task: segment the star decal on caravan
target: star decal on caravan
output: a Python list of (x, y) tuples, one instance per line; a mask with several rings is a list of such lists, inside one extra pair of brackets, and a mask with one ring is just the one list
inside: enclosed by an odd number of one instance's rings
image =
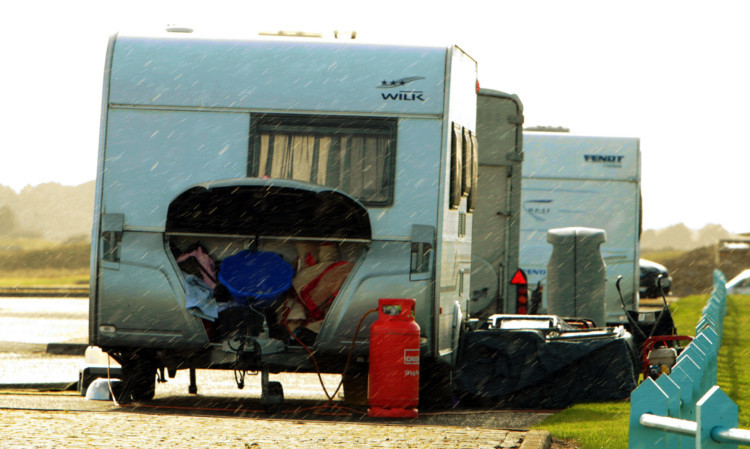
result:
[(382, 89), (387, 89), (401, 87), (407, 84), (417, 80), (425, 79), (424, 77), (418, 76), (413, 76), (411, 77), (407, 77), (395, 80), (387, 81), (388, 80), (383, 80), (380, 85), (375, 87)]

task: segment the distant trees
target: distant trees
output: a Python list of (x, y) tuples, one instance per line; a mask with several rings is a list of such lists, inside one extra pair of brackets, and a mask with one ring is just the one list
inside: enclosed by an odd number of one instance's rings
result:
[(57, 183), (49, 183), (26, 187), (19, 193), (8, 187), (0, 185), (0, 238), (39, 238), (53, 242), (65, 242), (72, 238), (78, 240), (81, 235), (89, 236), (92, 228), (95, 183), (91, 181), (77, 186), (64, 186)]
[(681, 223), (657, 230), (648, 230), (644, 231), (641, 237), (641, 249), (654, 251), (663, 250), (691, 250), (710, 245), (715, 245), (720, 239), (729, 238), (734, 235), (718, 224), (709, 224), (698, 230), (693, 230), (689, 228), (684, 224)]
[(14, 213), (9, 206), (4, 204), (5, 205), (0, 206), (0, 236), (7, 236), (11, 234), (15, 231), (17, 225), (16, 218)]

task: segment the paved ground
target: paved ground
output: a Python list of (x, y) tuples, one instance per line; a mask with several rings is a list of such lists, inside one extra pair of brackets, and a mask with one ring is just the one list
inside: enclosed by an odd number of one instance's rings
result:
[(121, 413), (4, 410), (0, 419), (3, 437), (3, 448), (89, 448), (93, 447), (122, 448), (288, 448), (508, 448), (544, 447), (545, 436), (533, 433), (451, 426), (429, 426), (410, 424), (336, 423), (301, 420), (220, 418), (209, 416), (192, 416), (125, 412)]
[[(108, 401), (89, 401), (72, 391), (40, 391), (75, 384), (83, 357), (48, 354), (48, 343), (86, 342), (86, 300), (58, 299), (37, 301), (43, 310), (34, 310), (30, 302), (18, 303), (0, 299), (0, 432), (3, 448), (83, 448), (96, 447), (119, 448), (295, 448), (514, 448), (533, 449), (550, 447), (549, 433), (527, 430), (550, 413), (459, 409), (438, 411), (422, 411), (416, 420), (388, 420), (369, 418), (364, 407), (330, 408), (316, 375), (272, 375), (270, 379), (283, 382), (286, 400), (280, 413), (269, 416), (261, 409), (259, 377), (247, 376), (244, 390), (237, 390), (232, 372), (198, 370), (198, 395), (188, 395), (188, 372), (181, 371), (166, 384), (158, 384), (155, 400), (125, 408)], [(334, 392), (339, 376), (323, 376), (329, 392)], [(334, 405), (344, 406), (337, 396)], [(73, 301), (66, 304), (56, 301)]]

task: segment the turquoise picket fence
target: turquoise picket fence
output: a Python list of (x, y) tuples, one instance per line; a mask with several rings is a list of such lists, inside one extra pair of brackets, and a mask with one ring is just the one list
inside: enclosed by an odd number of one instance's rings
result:
[(714, 273), (713, 291), (696, 327), (696, 337), (681, 353), (671, 373), (660, 375), (656, 381), (648, 378), (631, 393), (630, 405), (629, 449), (659, 448), (694, 448), (705, 449), (709, 448), (726, 449), (739, 445), (750, 446), (750, 431), (736, 428), (738, 424), (738, 407), (717, 385), (717, 366), (718, 354), (721, 343), (724, 317), (726, 313), (726, 277), (718, 269)]

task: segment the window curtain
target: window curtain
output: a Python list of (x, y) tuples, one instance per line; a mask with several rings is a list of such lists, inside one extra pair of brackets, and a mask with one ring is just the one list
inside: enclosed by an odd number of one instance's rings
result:
[(390, 139), (384, 136), (361, 134), (311, 134), (265, 131), (260, 134), (259, 160), (257, 176), (298, 180), (339, 189), (365, 202), (384, 202), (389, 200), (389, 186), (391, 182), (388, 167)]

